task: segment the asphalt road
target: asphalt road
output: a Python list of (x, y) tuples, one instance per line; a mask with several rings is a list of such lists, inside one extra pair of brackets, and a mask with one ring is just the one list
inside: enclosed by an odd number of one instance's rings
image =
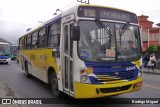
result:
[[(16, 98), (54, 98), (50, 86), (33, 77), (29, 79), (25, 77), (24, 73), (25, 72), (21, 70), (17, 64), (16, 61), (12, 61), (10, 65), (0, 64), (0, 77), (12, 90), (13, 91)], [(71, 104), (75, 102), (76, 101), (66, 95), (64, 97), (68, 99), (63, 99), (57, 100), (56, 98), (54, 99), (60, 102), (58, 104), (46, 105), (38, 105), (38, 107), (53, 107), (53, 106), (57, 107), (79, 106), (86, 106), (85, 102), (89, 103), (93, 107), (98, 106), (105, 107), (109, 104), (105, 104), (106, 101), (110, 101), (110, 98), (118, 98), (115, 100), (119, 100), (122, 98), (160, 98), (160, 75), (147, 74), (143, 74), (143, 80), (144, 78), (143, 85), (143, 86), (141, 90), (136, 92), (124, 94), (107, 98), (96, 99), (82, 100), (81, 100), (75, 103), (80, 103), (78, 104)], [(155, 104), (151, 105), (147, 104), (143, 105), (145, 104), (122, 104), (120, 105), (125, 107), (129, 106), (134, 107), (141, 107), (143, 106), (148, 107), (152, 106), (153, 107), (160, 107), (160, 105)], [(29, 105), (29, 107), (37, 107), (37, 105)], [(20, 105), (23, 107), (28, 107), (28, 105)], [(99, 104), (92, 104), (95, 102), (99, 102)], [(118, 106), (115, 104), (113, 104), (109, 106)], [(122, 99), (122, 101), (124, 102), (123, 100), (127, 100), (126, 99)], [(88, 103), (87, 106), (89, 106)], [(62, 104), (61, 102), (62, 100)]]

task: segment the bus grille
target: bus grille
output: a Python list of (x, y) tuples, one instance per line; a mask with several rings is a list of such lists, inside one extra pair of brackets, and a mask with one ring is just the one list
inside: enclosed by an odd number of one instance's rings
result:
[(101, 93), (109, 93), (123, 91), (127, 90), (133, 85), (127, 85), (125, 86), (120, 87), (108, 88), (100, 88)]
[(133, 79), (134, 77), (134, 71), (132, 70), (128, 71), (122, 71), (108, 72), (95, 72), (93, 73), (97, 76), (94, 77), (97, 79), (97, 82), (104, 82), (107, 83), (105, 82), (111, 83), (112, 81), (112, 83), (116, 81), (119, 82), (120, 82)]

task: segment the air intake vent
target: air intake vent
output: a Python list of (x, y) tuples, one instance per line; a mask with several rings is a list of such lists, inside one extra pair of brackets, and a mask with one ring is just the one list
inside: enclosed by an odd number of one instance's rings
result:
[(109, 93), (123, 91), (127, 90), (133, 85), (127, 85), (125, 86), (120, 87), (108, 88), (100, 88), (101, 93)]

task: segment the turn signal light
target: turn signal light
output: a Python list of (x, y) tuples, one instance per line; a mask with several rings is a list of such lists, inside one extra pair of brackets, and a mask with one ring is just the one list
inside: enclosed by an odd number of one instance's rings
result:
[(85, 72), (84, 68), (83, 70), (80, 71), (81, 74), (84, 74)]
[(86, 71), (88, 73), (86, 74), (91, 74), (93, 72), (93, 68), (92, 67), (88, 67)]
[(136, 87), (142, 86), (142, 82), (138, 82), (137, 84), (136, 82)]

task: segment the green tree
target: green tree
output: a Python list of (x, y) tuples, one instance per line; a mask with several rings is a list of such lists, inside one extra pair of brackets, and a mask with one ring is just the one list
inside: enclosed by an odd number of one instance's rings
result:
[(160, 46), (158, 45), (150, 45), (152, 46), (148, 47), (147, 51), (150, 53), (154, 53), (152, 52), (156, 53), (160, 50), (160, 48), (159, 50)]

